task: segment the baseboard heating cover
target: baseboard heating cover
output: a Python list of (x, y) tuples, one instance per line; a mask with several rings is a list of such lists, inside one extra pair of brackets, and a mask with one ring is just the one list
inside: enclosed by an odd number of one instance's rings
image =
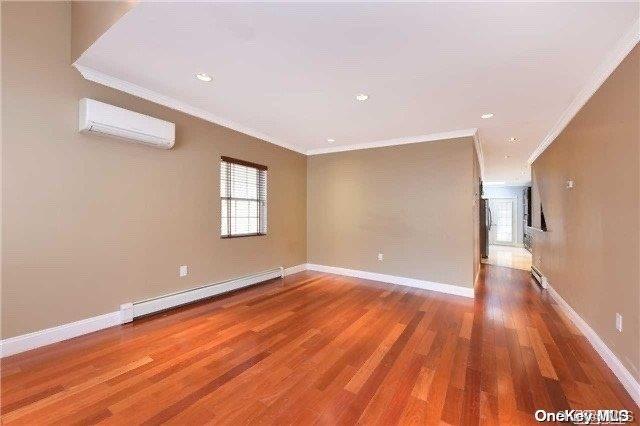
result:
[(120, 310), (96, 316), (9, 338), (0, 341), (0, 357), (4, 357), (73, 338), (100, 330), (132, 321), (134, 317), (145, 315), (193, 302), (271, 279), (281, 277), (306, 270), (305, 265), (298, 265), (284, 269), (280, 267), (254, 274), (221, 282), (206, 285), (138, 302), (121, 305)]
[(545, 276), (543, 275), (541, 271), (534, 266), (531, 266), (531, 271), (532, 275), (541, 286), (542, 288), (546, 289), (548, 286), (548, 282)]
[(136, 318), (193, 302), (259, 283), (265, 281), (276, 278), (283, 277), (285, 273), (284, 268), (279, 267), (270, 270), (233, 279), (216, 283), (209, 284), (194, 288), (164, 295), (145, 300), (121, 305), (121, 317), (123, 323), (129, 322)]

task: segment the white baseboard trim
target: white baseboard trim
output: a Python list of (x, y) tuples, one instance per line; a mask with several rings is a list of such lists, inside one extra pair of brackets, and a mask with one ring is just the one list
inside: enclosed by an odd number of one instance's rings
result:
[(121, 316), (119, 311), (109, 313), (46, 329), (2, 340), (0, 343), (0, 357), (4, 357), (62, 341), (103, 329), (113, 326), (121, 324)]
[(281, 267), (259, 273), (222, 282), (207, 285), (139, 302), (122, 304), (121, 310), (26, 334), (5, 339), (0, 342), (0, 358), (12, 355), (66, 340), (117, 325), (132, 321), (136, 317), (167, 309), (241, 288), (274, 278), (301, 271), (306, 269), (306, 265), (299, 265), (285, 269)]
[(560, 295), (548, 284), (547, 289), (550, 295), (555, 299), (578, 329), (582, 332), (593, 347), (619, 380), (635, 402), (640, 406), (640, 384), (602, 340), (598, 335)]
[[(133, 302), (133, 312), (132, 319), (197, 301), (262, 282), (267, 280), (285, 276), (284, 268), (279, 267), (274, 269), (253, 274), (221, 282), (213, 283), (182, 291), (164, 295), (149, 299), (137, 302)], [(124, 310), (128, 309), (128, 306), (123, 305)], [(123, 313), (124, 316), (128, 315)]]
[(301, 272), (306, 270), (307, 268), (307, 264), (302, 264), (298, 265), (287, 268), (284, 269), (284, 276), (286, 276)]
[(365, 271), (348, 269), (344, 268), (313, 264), (307, 264), (306, 268), (310, 270), (360, 278), (376, 281), (401, 285), (450, 294), (471, 298), (474, 298), (474, 288), (465, 287), (422, 280), (412, 278), (402, 277)]

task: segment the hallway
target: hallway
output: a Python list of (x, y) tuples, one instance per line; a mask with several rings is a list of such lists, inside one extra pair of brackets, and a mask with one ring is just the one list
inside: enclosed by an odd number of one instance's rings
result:
[[(498, 415), (501, 424), (507, 424), (502, 415), (503, 407), (509, 406), (521, 417), (512, 419), (512, 424), (532, 422), (526, 414), (539, 409), (550, 411), (566, 409), (601, 409), (605, 407), (627, 408), (633, 411), (636, 419), (639, 413), (638, 408), (618, 380), (583, 335), (565, 315), (561, 306), (544, 290), (537, 285), (529, 273), (517, 269), (497, 268), (484, 264), (482, 272), (484, 276), (476, 290), (476, 296), (474, 328), (476, 334), (472, 336), (472, 347), (481, 339), (484, 343), (481, 357), (483, 391), (486, 385), (489, 395), (495, 393), (498, 397)], [(495, 371), (497, 377), (493, 377), (491, 371)], [(490, 389), (495, 383), (496, 389)]]

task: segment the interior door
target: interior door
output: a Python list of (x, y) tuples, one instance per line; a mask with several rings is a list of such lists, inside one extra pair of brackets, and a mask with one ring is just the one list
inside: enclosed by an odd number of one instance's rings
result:
[(490, 216), (491, 220), (489, 232), (489, 244), (515, 245), (516, 229), (515, 215), (516, 200), (508, 198), (493, 198), (489, 200)]

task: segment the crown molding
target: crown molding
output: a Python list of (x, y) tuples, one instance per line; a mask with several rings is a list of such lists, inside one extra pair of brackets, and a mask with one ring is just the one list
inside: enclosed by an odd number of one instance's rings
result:
[(482, 147), (481, 139), (478, 128), (476, 130), (473, 135), (475, 148), (476, 148), (476, 154), (478, 159), (480, 170), (480, 176), (481, 180), (484, 180), (484, 157)]
[(401, 145), (424, 142), (428, 142), (465, 137), (475, 137), (477, 130), (476, 128), (468, 129), (414, 136), (364, 143), (348, 145), (343, 145), (321, 148), (313, 149), (306, 151), (306, 155), (315, 155), (364, 149)]
[(108, 75), (89, 67), (74, 63), (74, 67), (78, 70), (85, 79), (138, 97), (155, 103), (242, 133), (299, 153), (307, 155), (312, 155), (372, 148), (434, 141), (473, 136), (482, 175), (484, 170), (484, 163), (480, 138), (477, 133), (478, 129), (474, 128), (393, 139), (358, 144), (346, 145), (307, 150), (284, 142), (250, 128), (235, 123), (183, 102), (121, 79)]
[(601, 86), (630, 52), (640, 40), (640, 19), (637, 19), (630, 30), (619, 40), (613, 50), (600, 65), (579, 93), (565, 110), (556, 123), (549, 131), (545, 137), (528, 159), (528, 164), (532, 164), (558, 136), (586, 103)]
[(75, 67), (85, 79), (138, 97), (184, 113), (242, 133), (299, 153), (305, 154), (305, 150), (283, 142), (265, 134), (214, 115), (202, 109), (195, 107), (173, 98), (161, 94), (132, 83), (100, 72), (94, 69), (74, 63)]
[(336, 146), (323, 148), (313, 149), (306, 151), (307, 156), (348, 151), (400, 145), (436, 141), (466, 137), (473, 137), (475, 147), (478, 160), (480, 167), (480, 174), (482, 179), (484, 176), (484, 160), (481, 139), (477, 128), (466, 129), (415, 136), (385, 140), (373, 142), (357, 144)]

